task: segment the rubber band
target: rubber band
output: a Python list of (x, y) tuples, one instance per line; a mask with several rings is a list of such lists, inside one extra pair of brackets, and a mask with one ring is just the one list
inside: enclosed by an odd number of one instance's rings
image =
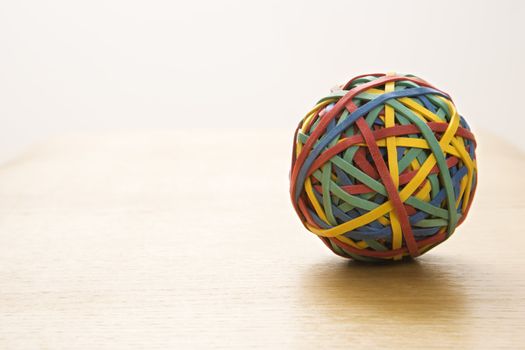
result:
[(408, 256), (415, 257), (431, 249), (448, 238), (465, 219), (473, 200), (477, 182), (477, 165), (475, 156), (476, 140), (464, 118), (459, 115), (449, 95), (414, 75), (378, 74), (362, 75), (354, 78), (338, 90), (323, 98), (303, 118), (295, 132), (290, 177), (290, 195), (295, 209), (306, 228), (318, 236), (336, 254), (344, 257), (368, 261), (398, 260)]

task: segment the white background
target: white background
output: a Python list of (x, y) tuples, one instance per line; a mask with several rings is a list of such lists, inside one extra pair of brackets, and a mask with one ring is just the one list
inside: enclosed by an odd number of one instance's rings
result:
[(490, 129), (525, 150), (523, 99), (525, 95), (524, 63), (525, 6), (519, 1), (319, 1), (288, 2), (284, 1), (183, 1), (16, 1), (0, 2), (0, 159), (5, 160), (31, 143), (40, 142), (60, 132), (148, 128), (289, 128), (291, 136), (297, 122), (309, 108), (333, 86), (361, 73), (393, 71), (416, 74), (452, 95), (460, 111), (475, 130)]

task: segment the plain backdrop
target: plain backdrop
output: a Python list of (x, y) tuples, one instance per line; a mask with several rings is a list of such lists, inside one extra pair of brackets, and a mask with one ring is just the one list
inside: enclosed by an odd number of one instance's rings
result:
[(127, 129), (214, 128), (284, 128), (289, 129), (291, 138), (294, 127), (306, 111), (333, 86), (362, 73), (393, 71), (418, 75), (451, 94), (461, 114), (467, 118), (474, 130), (489, 129), (525, 150), (523, 102), (525, 49), (525, 5), (520, 1), (309, 1), (131, 1), (115, 0), (93, 1), (5, 1), (0, 2), (0, 160), (6, 160), (32, 143), (41, 142), (61, 132)]

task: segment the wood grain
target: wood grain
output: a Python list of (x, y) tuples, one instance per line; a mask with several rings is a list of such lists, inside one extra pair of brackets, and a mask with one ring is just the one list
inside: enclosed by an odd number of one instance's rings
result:
[(290, 206), (287, 190), (291, 133), (274, 130), (188, 130), (66, 135), (40, 145), (0, 168), (0, 349), (159, 349), (182, 348), (379, 348), (523, 348), (525, 340), (525, 285), (524, 260), (525, 231), (521, 222), (525, 215), (524, 156), (496, 138), (482, 134), (479, 138), (480, 185), (471, 215), (451, 239), (414, 262), (375, 266), (347, 262), (328, 251), (318, 239), (303, 229)]

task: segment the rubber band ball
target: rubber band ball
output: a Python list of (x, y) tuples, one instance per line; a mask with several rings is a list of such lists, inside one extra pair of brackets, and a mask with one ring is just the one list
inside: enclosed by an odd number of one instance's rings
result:
[(368, 261), (400, 260), (421, 255), (449, 238), (465, 219), (473, 200), (477, 183), (476, 142), (468, 124), (458, 113), (449, 95), (416, 76), (390, 73), (357, 76), (344, 85), (333, 89), (329, 95), (319, 100), (300, 122), (295, 133), (290, 178), (290, 194), (293, 205), (304, 226), (319, 237), (334, 253), (346, 258)]

